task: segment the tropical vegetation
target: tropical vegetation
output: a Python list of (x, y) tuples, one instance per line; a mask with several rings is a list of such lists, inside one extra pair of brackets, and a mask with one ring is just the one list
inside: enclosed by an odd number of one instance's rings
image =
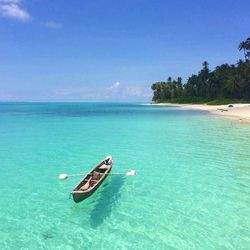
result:
[(152, 101), (157, 102), (191, 103), (225, 104), (229, 103), (250, 101), (250, 38), (247, 38), (246, 41), (241, 42), (239, 46), (239, 50), (243, 50), (244, 54), (245, 60), (240, 60), (235, 64), (223, 64), (216, 67), (212, 72), (209, 68), (209, 65), (207, 61), (203, 61), (202, 68), (198, 73), (188, 77), (187, 81), (184, 84), (181, 77), (174, 79), (168, 77), (167, 81), (154, 82), (151, 87), (153, 91), (153, 96)]

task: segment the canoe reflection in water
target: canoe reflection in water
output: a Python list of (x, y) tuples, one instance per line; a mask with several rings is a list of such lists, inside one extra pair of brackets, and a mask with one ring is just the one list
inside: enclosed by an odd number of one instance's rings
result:
[(90, 215), (90, 225), (95, 228), (102, 224), (106, 218), (110, 216), (112, 209), (116, 204), (119, 199), (121, 193), (120, 191), (122, 186), (123, 186), (125, 178), (124, 176), (111, 176), (113, 177), (109, 177), (111, 181), (107, 183), (101, 192), (101, 193), (94, 205), (93, 209)]

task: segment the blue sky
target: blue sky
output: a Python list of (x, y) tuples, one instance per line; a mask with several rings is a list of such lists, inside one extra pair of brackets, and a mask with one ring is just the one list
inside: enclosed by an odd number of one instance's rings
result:
[(163, 80), (170, 76), (175, 77), (180, 76), (184, 78), (200, 70), (201, 64), (204, 60), (208, 61), (211, 69), (222, 63), (234, 63), (244, 56), (238, 50), (238, 44), (250, 36), (250, 0), (229, 0), (225, 1), (211, 0), (178, 1), (156, 0), (83, 0), (68, 1), (56, 0), (0, 0), (0, 101), (149, 101), (151, 97), (150, 87), (153, 82)]

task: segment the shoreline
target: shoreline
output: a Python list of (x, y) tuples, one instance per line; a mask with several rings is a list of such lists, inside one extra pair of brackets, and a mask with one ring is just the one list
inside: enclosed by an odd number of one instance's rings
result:
[(178, 108), (190, 110), (197, 110), (206, 111), (210, 113), (211, 114), (227, 118), (233, 120), (250, 124), (250, 103), (238, 104), (233, 104), (232, 103), (233, 107), (229, 107), (229, 105), (216, 105), (196, 104), (183, 104), (163, 103), (155, 103), (150, 105), (159, 106), (178, 107)]

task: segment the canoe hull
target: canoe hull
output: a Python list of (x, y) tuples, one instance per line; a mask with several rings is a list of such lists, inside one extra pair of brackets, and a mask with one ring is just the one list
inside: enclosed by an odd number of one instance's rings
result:
[[(106, 172), (104, 176), (98, 181), (94, 187), (89, 190), (85, 191), (83, 191), (79, 190), (79, 183), (77, 186), (71, 193), (71, 194), (73, 198), (74, 202), (78, 203), (86, 199), (92, 195), (99, 187), (107, 177), (110, 172), (112, 168), (112, 163), (109, 168)], [(100, 165), (100, 164), (94, 169), (95, 171)], [(83, 178), (80, 183), (81, 183), (85, 180)], [(94, 170), (90, 171), (93, 172), (93, 171)]]

